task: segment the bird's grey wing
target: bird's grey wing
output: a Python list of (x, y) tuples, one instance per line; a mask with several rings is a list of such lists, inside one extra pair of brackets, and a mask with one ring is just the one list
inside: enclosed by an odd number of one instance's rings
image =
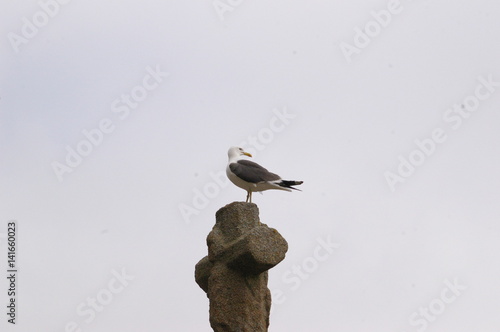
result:
[(230, 170), (237, 176), (245, 181), (252, 183), (258, 183), (262, 182), (280, 180), (281, 178), (276, 174), (269, 172), (268, 170), (256, 163), (248, 160), (240, 160), (236, 162), (229, 165)]

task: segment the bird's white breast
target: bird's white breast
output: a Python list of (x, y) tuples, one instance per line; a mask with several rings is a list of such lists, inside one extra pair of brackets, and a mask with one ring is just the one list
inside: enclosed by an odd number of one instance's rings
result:
[(228, 164), (226, 168), (226, 173), (231, 182), (237, 186), (245, 190), (250, 191), (255, 188), (255, 185), (246, 181), (243, 180), (234, 174), (230, 169), (229, 164)]

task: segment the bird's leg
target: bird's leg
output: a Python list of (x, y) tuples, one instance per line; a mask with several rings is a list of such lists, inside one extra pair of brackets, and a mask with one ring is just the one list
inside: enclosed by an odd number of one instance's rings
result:
[(249, 195), (249, 202), (252, 203), (252, 193), (250, 190)]
[(250, 197), (250, 193), (252, 192), (248, 191), (247, 192), (246, 202), (248, 203)]

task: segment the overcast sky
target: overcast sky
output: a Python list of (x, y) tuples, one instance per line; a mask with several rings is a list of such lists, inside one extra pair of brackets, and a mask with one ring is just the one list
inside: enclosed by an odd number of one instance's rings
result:
[(350, 332), (497, 331), (500, 324), (500, 223), (499, 129), (500, 123), (500, 15), (496, 1), (267, 1), (79, 1), (33, 0), (1, 4), (0, 121), (0, 275), (7, 274), (7, 224), (17, 221), (16, 327), (7, 322), (8, 279), (0, 278), (1, 331), (63, 332), (210, 331), (207, 297), (194, 281), (194, 265), (207, 254), (206, 237), (215, 223), (215, 211), (231, 202), (245, 200), (246, 193), (228, 182), (224, 175), (229, 146), (241, 146), (254, 154), (254, 160), (286, 179), (304, 181), (301, 192), (270, 191), (253, 195), (262, 222), (280, 231), (290, 246), (285, 260), (270, 271), (269, 288), (274, 292), (270, 331), (345, 331)]

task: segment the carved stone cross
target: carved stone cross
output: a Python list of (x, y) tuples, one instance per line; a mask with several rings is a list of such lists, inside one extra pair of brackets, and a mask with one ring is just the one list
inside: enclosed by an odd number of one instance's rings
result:
[(287, 242), (278, 232), (259, 221), (259, 212), (257, 206), (252, 203), (234, 202), (220, 209), (216, 214), (216, 223), (212, 230), (207, 237), (208, 255), (197, 263), (195, 269), (195, 279), (199, 286), (206, 292), (210, 302), (210, 324), (215, 332), (256, 332), (267, 331), (271, 304), (271, 294), (267, 287), (268, 275), (267, 271), (283, 260), (288, 248)]

